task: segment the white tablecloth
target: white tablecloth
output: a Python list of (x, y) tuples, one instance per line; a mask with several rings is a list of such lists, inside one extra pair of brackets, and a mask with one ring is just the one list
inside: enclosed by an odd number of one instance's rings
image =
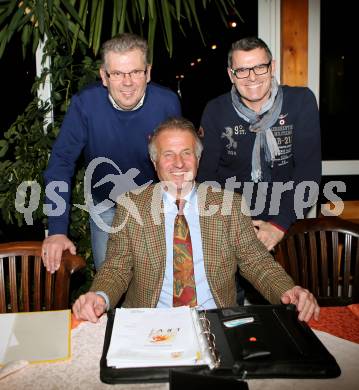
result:
[[(77, 328), (72, 331), (72, 360), (57, 363), (33, 364), (5, 378), (0, 381), (0, 389), (13, 390), (32, 389), (36, 390), (47, 389), (86, 390), (107, 388), (127, 390), (143, 389), (150, 390), (169, 390), (169, 383), (151, 384), (137, 384), (107, 385), (101, 382), (99, 376), (99, 364), (107, 319), (104, 315), (97, 324), (86, 322), (81, 323)], [(248, 380), (249, 388), (253, 390), (315, 390), (319, 389), (328, 390), (357, 390), (359, 386), (359, 345), (336, 337), (323, 332), (315, 331), (318, 336), (340, 365), (343, 374), (339, 377), (334, 379), (303, 380), (290, 379)]]
[(103, 316), (96, 325), (89, 322), (81, 322), (78, 327), (72, 331), (72, 341), (71, 339), (72, 356), (71, 360), (55, 363), (36, 364), (30, 365), (0, 381), (0, 390), (53, 390), (57, 389), (76, 390), (114, 389), (133, 390), (141, 389), (152, 390), (168, 390), (170, 386), (166, 383), (158, 384), (141, 384), (109, 385), (105, 384), (100, 381), (99, 373), (100, 369), (99, 364), (102, 352), (103, 343), (107, 321), (107, 317)]

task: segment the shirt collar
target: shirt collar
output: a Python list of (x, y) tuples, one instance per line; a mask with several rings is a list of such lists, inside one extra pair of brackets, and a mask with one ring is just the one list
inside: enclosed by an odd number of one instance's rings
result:
[[(164, 204), (164, 208), (165, 210), (169, 210), (173, 209), (173, 206), (177, 208), (176, 204), (175, 206), (176, 198), (171, 195), (168, 191), (165, 191), (162, 187), (162, 196)], [(194, 183), (193, 186), (190, 192), (183, 198), (186, 202), (184, 209), (186, 209), (191, 206), (195, 204), (196, 194), (196, 186)]]
[(126, 110), (120, 107), (115, 101), (111, 95), (112, 94), (108, 94), (109, 99), (112, 104), (114, 108), (120, 111), (132, 111), (136, 110), (142, 106), (144, 101), (145, 96), (145, 92), (144, 94), (140, 100), (137, 104), (136, 106), (129, 110)]

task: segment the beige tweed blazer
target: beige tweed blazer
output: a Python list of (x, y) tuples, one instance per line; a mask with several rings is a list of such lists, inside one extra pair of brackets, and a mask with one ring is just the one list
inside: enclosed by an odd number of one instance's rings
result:
[[(256, 236), (250, 218), (241, 212), (242, 200), (240, 194), (199, 185), (197, 188), (205, 271), (212, 294), (218, 307), (227, 307), (236, 305), (235, 274), (238, 266), (242, 275), (271, 303), (279, 303), (281, 294), (294, 286), (293, 281), (273, 258)], [(113, 229), (119, 230), (109, 235), (106, 260), (96, 275), (90, 291), (103, 291), (109, 296), (111, 308), (115, 306), (123, 294), (127, 291), (123, 307), (156, 307), (161, 291), (164, 279), (166, 255), (165, 229), (161, 188), (159, 184), (148, 187), (137, 194), (129, 193), (120, 197), (113, 223)]]

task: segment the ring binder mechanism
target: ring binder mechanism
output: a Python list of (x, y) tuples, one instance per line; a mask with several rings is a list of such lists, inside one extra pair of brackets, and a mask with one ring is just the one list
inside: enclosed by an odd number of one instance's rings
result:
[(191, 308), (191, 313), (193, 318), (193, 322), (196, 328), (196, 333), (199, 337), (199, 342), (204, 358), (203, 360), (207, 363), (209, 368), (212, 370), (215, 368), (218, 368), (221, 362), (221, 359), (218, 352), (216, 348), (216, 337), (211, 331), (210, 323), (205, 311), (199, 313), (195, 308)]
[(210, 369), (217, 368), (220, 366), (221, 359), (216, 346), (215, 338), (215, 334), (211, 332), (210, 322), (206, 316), (206, 311), (203, 311), (199, 314), (196, 309), (192, 309), (193, 313), (198, 317), (201, 330), (201, 334), (205, 336), (207, 343), (203, 343), (205, 344), (204, 348), (206, 348), (210, 355), (210, 364), (208, 364)]

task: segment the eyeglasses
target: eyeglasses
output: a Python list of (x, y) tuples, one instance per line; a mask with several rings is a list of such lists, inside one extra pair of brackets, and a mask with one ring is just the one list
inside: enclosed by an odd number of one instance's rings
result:
[(246, 78), (250, 76), (250, 71), (253, 71), (255, 75), (262, 75), (267, 73), (269, 68), (271, 64), (271, 61), (265, 64), (260, 64), (253, 67), (247, 68), (230, 69), (232, 74), (238, 79), (242, 79)]
[(147, 70), (144, 70), (136, 69), (130, 72), (125, 72), (117, 71), (109, 72), (105, 71), (107, 77), (111, 79), (116, 81), (124, 79), (126, 75), (129, 75), (132, 80), (138, 80), (144, 77), (145, 74), (146, 76)]

